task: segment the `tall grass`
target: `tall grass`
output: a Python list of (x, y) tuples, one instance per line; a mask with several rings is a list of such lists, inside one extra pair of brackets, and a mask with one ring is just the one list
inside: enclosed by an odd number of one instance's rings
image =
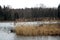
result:
[(60, 35), (60, 29), (59, 24), (47, 24), (49, 25), (46, 24), (42, 25), (44, 24), (37, 26), (30, 25), (32, 26), (26, 25), (16, 26), (15, 29), (17, 35), (29, 36), (33, 36), (46, 35)]
[(28, 22), (31, 21), (60, 21), (60, 19), (58, 18), (51, 18), (47, 17), (43, 17), (41, 18), (24, 18), (16, 19), (15, 21), (25, 22), (28, 21)]

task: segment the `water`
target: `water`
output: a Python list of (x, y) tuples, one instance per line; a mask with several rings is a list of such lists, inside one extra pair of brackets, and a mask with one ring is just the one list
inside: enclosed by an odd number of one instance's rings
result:
[(60, 37), (58, 36), (18, 36), (14, 33), (9, 33), (1, 31), (0, 32), (0, 40), (60, 40)]
[(15, 35), (13, 33), (9, 33), (2, 31), (0, 31), (0, 40), (14, 40)]
[(60, 40), (60, 36), (18, 36), (14, 33), (9, 32), (8, 28), (9, 30), (11, 27), (15, 27), (14, 26), (13, 22), (5, 22), (1, 23), (0, 21), (0, 40)]
[(30, 25), (37, 26), (43, 24), (60, 24), (60, 22), (54, 21), (53, 22), (47, 21), (37, 21), (33, 22), (19, 22), (15, 23), (16, 25), (14, 26), (20, 25), (18, 26), (25, 25), (29, 25), (32, 26)]
[(0, 27), (14, 27), (14, 22), (0, 22)]
[(14, 24), (14, 22), (0, 22), (0, 27), (13, 27), (17, 25), (34, 25), (45, 24), (55, 24), (59, 22), (52, 22), (46, 21), (48, 22), (39, 21), (41, 22), (37, 21), (35, 22), (18, 22)]

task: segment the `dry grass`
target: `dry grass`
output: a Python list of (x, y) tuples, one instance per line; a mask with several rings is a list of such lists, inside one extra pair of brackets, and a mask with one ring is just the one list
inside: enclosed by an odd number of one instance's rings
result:
[(47, 24), (43, 25), (36, 26), (30, 25), (32, 26), (27, 25), (17, 26), (15, 29), (17, 35), (22, 35), (27, 36), (31, 36), (44, 35), (60, 35), (60, 28), (58, 24), (53, 24), (45, 25)]
[(45, 17), (41, 18), (24, 18), (16, 19), (15, 21), (25, 22), (28, 21), (28, 22), (31, 21), (60, 21), (60, 19), (58, 18), (54, 18)]

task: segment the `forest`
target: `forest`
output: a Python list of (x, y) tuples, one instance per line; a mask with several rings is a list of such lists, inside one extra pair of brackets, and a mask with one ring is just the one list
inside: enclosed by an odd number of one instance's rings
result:
[(33, 18), (31, 19), (36, 18), (60, 18), (60, 6), (59, 4), (58, 8), (41, 8), (43, 7), (35, 8), (28, 8), (22, 9), (24, 8), (20, 9), (14, 9), (4, 6), (5, 7), (0, 6), (0, 21), (15, 21), (17, 19), (29, 19)]

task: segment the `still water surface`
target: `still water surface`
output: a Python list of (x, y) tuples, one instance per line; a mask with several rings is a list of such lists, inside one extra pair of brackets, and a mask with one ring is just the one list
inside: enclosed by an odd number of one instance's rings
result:
[(58, 36), (18, 36), (14, 33), (9, 33), (2, 31), (0, 31), (0, 40), (60, 40), (60, 37)]

